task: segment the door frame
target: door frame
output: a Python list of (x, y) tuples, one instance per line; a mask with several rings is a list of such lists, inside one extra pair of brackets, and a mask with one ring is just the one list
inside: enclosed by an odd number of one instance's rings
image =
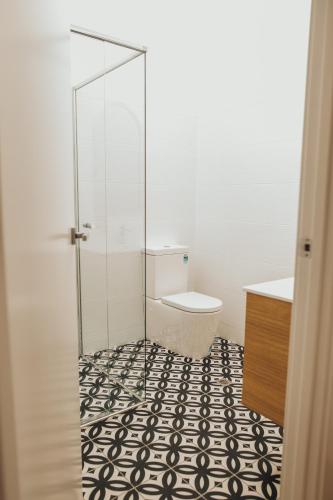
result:
[[(326, 467), (328, 452), (329, 420), (332, 402), (333, 374), (333, 261), (333, 163), (332, 159), (333, 129), (333, 0), (313, 0), (311, 18), (302, 160), (301, 186), (296, 267), (295, 297), (293, 311), (288, 373), (285, 426), (285, 434), (281, 492), (281, 500), (319, 500), (325, 498), (325, 482), (328, 478)], [(311, 244), (311, 254), (306, 256), (304, 244), (308, 238)]]

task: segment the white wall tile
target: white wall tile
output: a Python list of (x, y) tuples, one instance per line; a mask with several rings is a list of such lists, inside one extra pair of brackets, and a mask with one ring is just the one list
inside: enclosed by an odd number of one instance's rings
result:
[[(243, 285), (292, 275), (294, 262), (305, 79), (310, 1), (298, 0), (292, 3), (285, 0), (272, 4), (258, 0), (242, 4), (241, 16), (238, 2), (211, 1), (208, 9), (206, 3), (198, 0), (170, 1), (166, 4), (142, 0), (139, 4), (129, 0), (101, 0), (104, 9), (112, 14), (113, 35), (143, 42), (149, 47), (147, 59), (147, 196), (147, 236), (150, 243), (183, 243), (191, 246), (192, 284), (197, 290), (220, 297), (226, 303), (221, 322), (221, 334), (239, 342), (243, 341)], [(113, 182), (137, 182), (126, 169), (127, 161), (135, 162), (135, 145), (128, 142), (125, 134), (120, 136), (118, 147), (108, 145), (108, 158), (119, 158), (118, 168), (107, 174)], [(112, 237), (108, 244), (117, 253), (134, 246), (136, 230), (136, 219), (120, 217), (112, 221)], [(93, 14), (88, 0), (76, 0), (73, 15), (78, 25), (88, 23), (100, 31), (110, 31), (109, 20), (96, 9)]]
[(139, 149), (139, 145), (137, 145), (137, 149), (133, 148), (128, 148), (125, 146), (117, 147), (113, 144), (107, 143), (106, 146), (106, 178), (112, 182), (144, 183), (144, 158), (143, 151)]
[(133, 328), (138, 327), (140, 332), (143, 324), (144, 314), (143, 304), (144, 302), (142, 294), (135, 296), (131, 295), (121, 299), (117, 298), (113, 300), (108, 300), (108, 314), (109, 318), (108, 322), (109, 334), (110, 343), (114, 342), (114, 337), (118, 336), (119, 332)]
[(85, 141), (80, 138), (78, 146), (78, 160), (80, 168), (79, 172), (81, 181), (104, 181), (106, 176), (106, 162), (105, 141)]
[(95, 222), (99, 219), (106, 218), (106, 189), (105, 180), (101, 180), (89, 181), (79, 180), (79, 196), (80, 216), (80, 220), (83, 221)]
[(118, 252), (108, 253), (108, 273), (109, 277), (108, 284), (108, 296), (110, 300), (125, 299), (133, 295), (137, 296), (142, 295), (144, 280), (144, 255), (141, 251), (133, 252)]

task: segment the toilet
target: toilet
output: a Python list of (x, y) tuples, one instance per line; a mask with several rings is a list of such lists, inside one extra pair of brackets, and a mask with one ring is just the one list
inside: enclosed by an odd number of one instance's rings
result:
[(216, 336), (220, 313), (223, 305), (220, 299), (192, 291), (188, 291), (189, 261), (189, 248), (181, 245), (162, 245), (160, 246), (147, 246), (146, 251), (146, 301), (147, 313), (146, 326), (148, 339), (171, 350), (184, 356), (199, 359), (209, 354), (214, 337)]

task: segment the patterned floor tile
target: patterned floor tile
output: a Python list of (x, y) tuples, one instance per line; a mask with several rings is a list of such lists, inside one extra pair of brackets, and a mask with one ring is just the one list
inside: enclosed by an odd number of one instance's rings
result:
[(251, 442), (257, 453), (263, 456), (273, 453), (282, 453), (282, 449), (283, 439), (281, 435), (281, 431), (279, 426), (267, 427), (258, 423), (250, 426), (245, 432), (239, 433), (236, 436), (238, 440)]
[(81, 449), (82, 457), (82, 463), (83, 475), (90, 469), (100, 468), (102, 466), (108, 463), (108, 459), (104, 454), (102, 449), (97, 444), (93, 442), (88, 439), (86, 439), (82, 445)]
[(82, 486), (84, 499), (99, 500), (113, 500), (121, 497), (126, 498), (135, 498), (135, 496), (130, 496), (135, 490), (131, 484), (127, 481), (114, 465), (109, 462), (98, 468), (89, 468), (83, 471)]
[(145, 387), (145, 350), (144, 343), (141, 339), (140, 341), (124, 345), (117, 348), (105, 350), (79, 357), (80, 406), (81, 422), (86, 422), (94, 418), (124, 410), (139, 403), (144, 397)]
[[(147, 403), (141, 406), (92, 425), (82, 430), (83, 484), (84, 498), (101, 499), (147, 500), (151, 498), (164, 500), (201, 498), (209, 500), (226, 499), (239, 500), (278, 499), (280, 477), (283, 434), (282, 428), (262, 416), (242, 405), (242, 372), (244, 351), (242, 347), (222, 338), (215, 338), (210, 356), (199, 360), (183, 357), (151, 342), (132, 343), (96, 353), (95, 361), (113, 371), (114, 376), (124, 376), (120, 383), (130, 384), (139, 379), (139, 373), (146, 354), (146, 391)], [(81, 359), (80, 368), (82, 372), (82, 396), (90, 398), (96, 388), (96, 379), (101, 375), (95, 364)], [(96, 393), (98, 401), (103, 401), (104, 389), (110, 381), (99, 379), (101, 387)]]
[(231, 478), (223, 482), (221, 486), (216, 486), (200, 498), (207, 500), (222, 500), (226, 499), (231, 500), (257, 500), (265, 498), (261, 493), (257, 491), (255, 487), (247, 484), (236, 476), (232, 476)]
[(136, 488), (145, 500), (152, 499), (170, 500), (177, 499), (196, 499), (200, 496), (197, 491), (184, 481), (182, 477), (177, 474), (174, 470), (169, 469), (154, 479), (151, 479), (143, 483)]
[[(92, 440), (98, 442), (97, 439), (102, 444), (104, 439), (110, 439), (115, 432), (123, 427), (121, 420), (124, 414), (118, 414), (112, 418), (103, 420), (96, 422), (91, 425), (86, 427), (81, 430), (81, 434)], [(131, 412), (136, 410), (130, 410)], [(104, 443), (108, 444), (107, 441)]]
[(156, 441), (150, 445), (150, 449), (154, 452), (162, 454), (165, 459), (167, 465), (171, 468), (181, 464), (186, 464), (201, 451), (199, 444), (195, 437), (186, 433), (175, 431)]
[(246, 486), (247, 490), (263, 496), (261, 497), (272, 500), (277, 499), (280, 482), (282, 458), (280, 453), (270, 453), (256, 462), (251, 464), (243, 469), (237, 476)]
[(151, 411), (166, 421), (168, 421), (169, 426), (174, 429), (179, 431), (192, 424), (198, 423), (204, 419), (206, 415), (205, 407), (202, 404), (202, 399), (205, 397), (201, 395), (200, 397), (194, 401), (187, 401), (185, 404), (172, 401), (158, 400), (155, 399), (151, 404)]
[(220, 430), (224, 430), (226, 434), (231, 435), (236, 435), (243, 432), (248, 432), (248, 427), (254, 423), (248, 414), (241, 411), (235, 410), (235, 407), (229, 407), (222, 410), (223, 411), (218, 410), (214, 411), (207, 419), (212, 429)]
[(136, 487), (145, 482), (156, 479), (160, 474), (168, 470), (166, 451), (155, 450), (147, 446), (141, 446), (143, 447), (135, 449), (132, 453), (125, 453), (124, 455), (112, 460), (112, 462), (126, 479), (135, 487)]
[(199, 496), (203, 496), (209, 492), (213, 488), (221, 488), (223, 482), (232, 476), (232, 472), (227, 467), (223, 467), (218, 460), (212, 460), (205, 452), (201, 452), (191, 456), (189, 460), (174, 467), (174, 470), (177, 475), (179, 484), (186, 485), (199, 494)]
[(259, 459), (261, 455), (257, 451), (251, 439), (239, 439), (239, 437), (230, 436), (224, 439), (218, 438), (213, 438), (206, 441), (204, 446), (202, 446), (202, 450), (213, 459), (218, 462), (221, 467), (228, 470), (233, 474), (237, 474), (245, 467), (249, 464)]

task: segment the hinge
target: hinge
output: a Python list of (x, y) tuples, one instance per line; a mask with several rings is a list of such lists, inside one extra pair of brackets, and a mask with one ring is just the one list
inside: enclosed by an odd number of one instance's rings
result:
[(301, 249), (301, 254), (303, 257), (310, 258), (312, 253), (312, 240), (308, 238), (306, 238), (302, 240)]

